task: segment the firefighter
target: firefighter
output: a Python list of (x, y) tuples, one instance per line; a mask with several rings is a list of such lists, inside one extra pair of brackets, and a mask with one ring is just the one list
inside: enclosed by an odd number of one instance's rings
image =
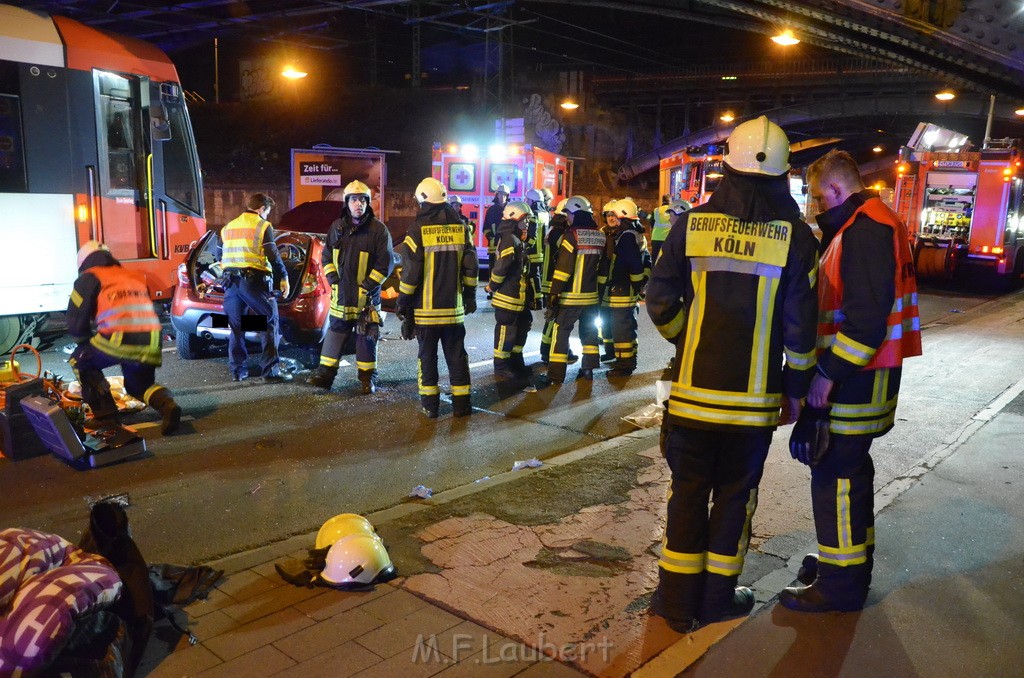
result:
[[(440, 394), (438, 383), (437, 352), (440, 343), (447, 363), (452, 393), (453, 415), (459, 417), (471, 415), (470, 378), (468, 356), (464, 343), (466, 334), (464, 316), (477, 310), (476, 293), (478, 266), (476, 252), (467, 227), (447, 200), (445, 188), (437, 179), (426, 178), (417, 186), (415, 194), (421, 208), (403, 243), (410, 249), (402, 270), (398, 302), (398, 314), (405, 328), (412, 328), (418, 343), (418, 382), (422, 411), (429, 419), (438, 417)], [(408, 329), (403, 329), (403, 338), (412, 338)]]
[(505, 206), (504, 218), (498, 225), (497, 259), (486, 289), (492, 296), (492, 305), (495, 313), (494, 370), (495, 378), (499, 380), (510, 380), (532, 375), (532, 370), (524, 364), (523, 350), (532, 322), (531, 304), (534, 292), (529, 280), (531, 264), (524, 239), (528, 231), (532, 212), (526, 202), (514, 201)]
[(652, 224), (650, 240), (652, 258), (656, 263), (658, 255), (671, 227), (673, 214), (670, 208), (672, 201), (672, 197), (667, 194), (662, 196), (661, 205), (652, 213)]
[(564, 383), (569, 353), (569, 338), (574, 325), (578, 322), (580, 339), (583, 346), (583, 358), (577, 379), (593, 380), (593, 369), (600, 365), (596, 322), (599, 305), (598, 274), (605, 256), (606, 238), (594, 221), (590, 201), (581, 196), (572, 196), (566, 202), (564, 209), (570, 225), (561, 238), (545, 317), (554, 321), (552, 332), (554, 339), (549, 358), (547, 377), (551, 383)]
[(529, 283), (532, 289), (531, 310), (537, 310), (543, 307), (543, 297), (541, 286), (544, 264), (544, 253), (545, 249), (544, 240), (548, 232), (550, 221), (546, 194), (543, 189), (532, 188), (526, 194), (526, 202), (533, 212), (533, 216), (530, 220), (525, 242), (530, 264), (529, 275)]
[(642, 233), (636, 204), (629, 197), (613, 202), (611, 209), (618, 220), (614, 232), (612, 253), (606, 263), (607, 271), (602, 305), (607, 307), (610, 324), (607, 330), (613, 339), (615, 361), (606, 376), (610, 378), (629, 377), (637, 367), (637, 324), (636, 315), (639, 301), (650, 275), (650, 255), (646, 250), (646, 242)]
[(723, 180), (708, 202), (682, 215), (663, 244), (646, 293), (647, 310), (660, 333), (676, 346), (673, 380), (662, 432), (662, 451), (672, 472), (665, 533), (659, 563), (659, 583), (650, 607), (678, 631), (747, 614), (755, 603), (751, 589), (736, 585), (743, 566), (763, 468), (775, 427), (795, 421), (813, 374), (815, 341), (817, 242), (789, 193), (788, 178), (790, 146), (784, 131), (763, 117), (738, 125), (728, 139)]
[(460, 196), (456, 194), (452, 194), (449, 199), (449, 201), (456, 210), (462, 222), (470, 228), (470, 232), (475, 242), (475, 223), (470, 220), (462, 211), (463, 206), (463, 202)]
[[(601, 301), (598, 312), (599, 339), (603, 349), (600, 362), (611, 362), (615, 360), (614, 340), (612, 329), (612, 321), (606, 286), (608, 270), (601, 270), (599, 280), (599, 288)], [(619, 219), (614, 207), (617, 200), (613, 199), (604, 204), (602, 208), (600, 230), (607, 235), (605, 258), (606, 265), (610, 261), (614, 251), (615, 238), (618, 233), (619, 225)]]
[(488, 272), (492, 271), (496, 260), (495, 250), (497, 241), (497, 225), (502, 219), (505, 206), (509, 198), (509, 190), (506, 184), (500, 183), (495, 190), (492, 203), (486, 210), (482, 226), (483, 233), (487, 242), (488, 260)]
[(242, 381), (248, 377), (247, 361), (248, 357), (244, 335), (247, 329), (243, 319), (246, 306), (265, 318), (262, 351), (260, 362), (261, 375), (265, 382), (287, 382), (292, 380), (292, 375), (281, 371), (278, 350), (280, 340), (278, 306), (271, 287), (278, 289), (283, 299), (287, 299), (290, 293), (290, 285), (287, 272), (276, 246), (273, 228), (267, 218), (275, 203), (267, 194), (256, 193), (247, 198), (247, 210), (223, 227), (217, 249), (224, 270), (225, 288), (223, 307), (230, 327), (229, 344), (229, 368), (233, 381)]
[(371, 203), (371, 188), (357, 180), (349, 183), (344, 189), (342, 213), (329, 227), (321, 259), (324, 272), (332, 291), (328, 333), (324, 340), (318, 368), (306, 382), (316, 387), (330, 389), (338, 372), (339, 360), (350, 337), (354, 332), (357, 373), (363, 395), (376, 392), (376, 369), (380, 322), (381, 286), (393, 270), (393, 250), (391, 236), (385, 225), (375, 217)]
[[(810, 165), (807, 176), (810, 197), (816, 204), (824, 251), (820, 265), (818, 344), (817, 366), (807, 399), (809, 407), (830, 408), (827, 451), (811, 468), (811, 494), (818, 544), (817, 578), (808, 586), (785, 588), (779, 600), (788, 609), (811, 612), (861, 609), (866, 601), (872, 571), (874, 543), (873, 494), (874, 467), (869, 450), (873, 441), (893, 428), (904, 359), (922, 354), (916, 279), (906, 225), (874, 192), (866, 190), (853, 157), (835, 149)], [(796, 441), (794, 456), (805, 458), (809, 441)]]
[[(541, 285), (542, 293), (546, 299), (550, 297), (551, 286), (557, 261), (557, 255), (561, 244), (561, 240), (568, 226), (568, 219), (564, 209), (568, 199), (563, 199), (559, 203), (551, 216), (548, 232), (543, 242), (544, 256), (543, 275)], [(553, 336), (554, 320), (545, 313), (545, 323), (543, 328), (540, 346), (541, 363), (548, 364)], [(578, 361), (578, 357), (570, 349), (567, 358), (567, 364), (573, 364)]]
[(165, 436), (172, 433), (179, 427), (181, 411), (169, 390), (155, 382), (155, 370), (162, 364), (161, 323), (153, 308), (146, 282), (140, 274), (124, 270), (106, 246), (96, 241), (87, 241), (78, 253), (79, 276), (75, 281), (67, 313), (67, 330), (78, 345), (68, 360), (82, 386), (82, 397), (92, 410), (94, 429), (110, 429), (118, 426), (117, 407), (102, 369), (120, 365), (127, 393), (157, 410), (162, 417), (161, 431)]

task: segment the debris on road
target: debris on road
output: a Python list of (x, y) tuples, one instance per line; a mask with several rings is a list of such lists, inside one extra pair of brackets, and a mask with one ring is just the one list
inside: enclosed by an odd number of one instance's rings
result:
[(542, 466), (543, 462), (542, 462), (536, 458), (532, 458), (532, 459), (520, 461), (515, 461), (511, 471), (518, 471), (524, 468), (536, 468)]
[(431, 497), (433, 490), (422, 485), (418, 485), (414, 487), (408, 496), (426, 499)]
[(656, 426), (661, 426), (664, 408), (660, 403), (653, 403), (643, 407), (631, 414), (624, 416), (623, 420), (636, 426), (641, 429), (650, 428)]

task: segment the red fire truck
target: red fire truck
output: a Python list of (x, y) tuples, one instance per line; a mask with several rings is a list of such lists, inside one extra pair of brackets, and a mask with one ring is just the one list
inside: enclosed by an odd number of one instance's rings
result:
[(441, 144), (436, 142), (433, 146), (432, 176), (442, 182), (449, 195), (458, 195), (463, 201), (463, 213), (476, 224), (476, 246), (482, 262), (486, 262), (486, 242), (480, 226), (487, 208), (493, 201), (494, 192), (502, 182), (510, 189), (509, 201), (522, 199), (530, 188), (549, 188), (554, 195), (554, 205), (571, 195), (573, 165), (571, 160), (563, 156), (529, 144), (494, 144), (484, 150), (473, 144)]
[(125, 267), (144, 273), (153, 299), (170, 301), (178, 262), (205, 229), (202, 183), (191, 126), (177, 72), (166, 54), (153, 45), (89, 27), (65, 17), (46, 15), (0, 4), (0, 298), (0, 354), (31, 337), (50, 311), (65, 310), (77, 274), (76, 253), (81, 244), (93, 238), (105, 243)]
[(695, 206), (706, 202), (722, 178), (723, 147), (719, 145), (708, 145), (701, 147), (690, 147), (661, 160), (659, 164), (659, 194), (683, 199)]
[(923, 279), (951, 279), (959, 271), (968, 267), (986, 270), (1005, 282), (1017, 281), (1024, 272), (1024, 208), (1022, 204), (1021, 149), (1018, 139), (989, 140), (981, 150), (970, 151), (966, 137), (922, 123), (909, 146), (900, 149), (895, 192), (895, 209), (905, 221), (913, 242), (918, 276)]

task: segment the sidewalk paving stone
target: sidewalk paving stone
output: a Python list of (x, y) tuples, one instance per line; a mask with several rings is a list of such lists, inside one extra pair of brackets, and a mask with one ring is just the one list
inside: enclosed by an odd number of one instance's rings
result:
[(392, 586), (376, 586), (373, 590), (364, 592), (348, 592), (325, 589), (313, 597), (302, 601), (292, 606), (297, 610), (318, 621), (323, 620), (364, 604), (394, 591)]
[(314, 624), (313, 620), (293, 609), (287, 608), (221, 634), (203, 643), (212, 651), (224, 660), (229, 660), (285, 637)]
[(374, 616), (386, 624), (403, 618), (425, 606), (427, 602), (403, 590), (395, 588), (391, 584), (379, 587), (386, 591), (390, 589), (389, 593), (368, 602), (360, 606), (363, 612)]
[(358, 637), (380, 627), (382, 623), (379, 619), (356, 608), (326, 619), (273, 643), (276, 647), (300, 663), (322, 653), (325, 649)]
[[(389, 657), (414, 647), (419, 640), (444, 631), (459, 624), (463, 620), (443, 610), (421, 601), (421, 607), (406, 617), (392, 622), (359, 637), (355, 640), (368, 649), (383, 657)], [(385, 601), (391, 596), (386, 596), (379, 601)]]
[(370, 667), (378, 665), (384, 660), (380, 657), (352, 640), (339, 645), (332, 645), (330, 649), (296, 665), (286, 670), (285, 675), (306, 678), (346, 678)]
[(294, 661), (272, 646), (266, 645), (198, 674), (202, 678), (236, 678), (241, 675), (247, 678), (259, 678), (272, 675), (295, 665)]

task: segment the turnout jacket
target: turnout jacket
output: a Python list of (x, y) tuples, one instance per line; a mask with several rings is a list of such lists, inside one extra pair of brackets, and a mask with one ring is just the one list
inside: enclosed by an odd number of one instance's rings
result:
[(154, 310), (145, 279), (141, 274), (125, 270), (109, 252), (94, 252), (83, 263), (81, 273), (74, 283), (66, 317), (69, 334), (79, 343), (87, 341), (102, 352), (118, 360), (160, 366), (162, 362), (161, 343), (161, 324)]
[(574, 217), (574, 222), (565, 232), (558, 247), (556, 264), (553, 272), (550, 293), (559, 297), (559, 304), (565, 306), (582, 306), (597, 305), (599, 301), (599, 275), (604, 262), (607, 243), (607, 236), (599, 230), (590, 213), (578, 211)]
[(550, 294), (551, 286), (557, 261), (557, 255), (563, 235), (568, 227), (567, 219), (564, 214), (552, 214), (549, 223), (548, 229), (542, 241), (543, 251), (543, 272), (541, 284), (541, 289), (544, 294)]
[(535, 216), (530, 221), (526, 236), (526, 245), (529, 261), (533, 264), (538, 265), (544, 262), (544, 253), (545, 247), (544, 242), (550, 222), (550, 215), (541, 202), (533, 202), (530, 204)]
[(602, 304), (610, 307), (631, 307), (637, 303), (650, 275), (650, 255), (646, 248), (644, 236), (633, 227), (628, 220), (622, 219), (616, 233), (610, 236), (613, 245), (610, 257), (606, 260), (605, 273), (598, 279), (605, 289)]
[(822, 231), (825, 249), (821, 273), (818, 371), (833, 382), (830, 429), (837, 434), (881, 436), (893, 427), (898, 398), (902, 359), (921, 354), (916, 282), (905, 226), (870, 190), (851, 195), (844, 203), (817, 215), (817, 222)]
[(247, 210), (220, 229), (216, 253), (225, 269), (253, 270), (273, 274), (275, 287), (287, 276), (287, 271), (276, 247), (275, 233), (270, 223), (259, 216), (255, 211)]
[(478, 274), (478, 260), (468, 227), (463, 223), (454, 208), (447, 203), (424, 203), (403, 241), (410, 251), (403, 264), (399, 292), (398, 307), (407, 310), (413, 309), (416, 326), (463, 324), (465, 316), (463, 294), (475, 294)]
[(492, 306), (519, 313), (524, 310), (528, 301), (528, 290), (529, 260), (526, 247), (518, 236), (520, 229), (519, 222), (512, 220), (502, 220), (498, 226), (498, 240), (496, 246), (496, 260), (494, 268), (491, 272), (488, 287), (492, 293)]
[(740, 175), (725, 167), (725, 177), (709, 202), (682, 215), (668, 234), (653, 271), (646, 297), (648, 312), (661, 334), (677, 346), (673, 380), (667, 415), (673, 424), (696, 428), (727, 430), (749, 427), (777, 427), (783, 395), (799, 399), (806, 395), (815, 365), (815, 322), (817, 314), (817, 242), (789, 194), (785, 177), (756, 177)]
[(372, 208), (368, 206), (361, 220), (354, 222), (346, 205), (340, 218), (334, 221), (328, 231), (321, 259), (325, 275), (331, 286), (332, 292), (330, 316), (353, 321), (358, 319), (360, 313), (367, 303), (380, 307), (380, 287), (394, 268), (392, 239), (385, 225), (374, 217)]
[(497, 226), (503, 218), (504, 209), (508, 202), (501, 204), (494, 202), (487, 208), (485, 213), (482, 228), (484, 236), (487, 241), (489, 253), (493, 253), (496, 249), (496, 244), (498, 236), (497, 231)]

